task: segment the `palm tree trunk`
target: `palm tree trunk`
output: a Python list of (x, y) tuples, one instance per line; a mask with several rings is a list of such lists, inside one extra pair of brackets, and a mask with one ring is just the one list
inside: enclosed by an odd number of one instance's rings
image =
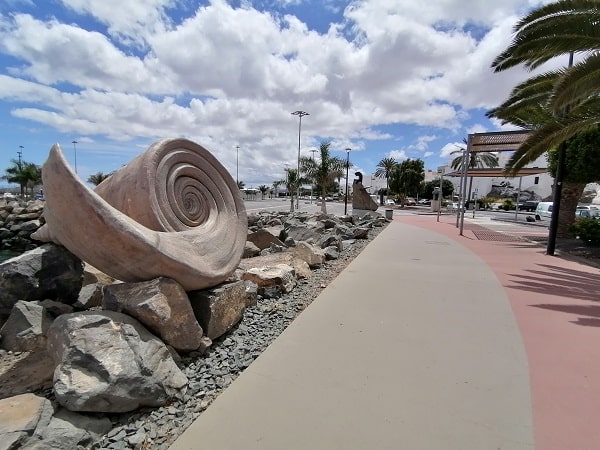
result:
[(561, 193), (560, 207), (558, 220), (557, 233), (557, 238), (565, 238), (572, 237), (568, 230), (570, 225), (575, 221), (575, 213), (577, 205), (585, 187), (586, 183), (563, 182)]
[(326, 193), (326, 189), (322, 188), (321, 193), (321, 211), (323, 214), (327, 214), (326, 199), (325, 201)]

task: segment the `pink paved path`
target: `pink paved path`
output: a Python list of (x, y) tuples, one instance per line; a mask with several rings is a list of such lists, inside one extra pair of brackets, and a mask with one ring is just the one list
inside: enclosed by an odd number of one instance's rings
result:
[(535, 442), (537, 450), (569, 450), (600, 449), (600, 269), (562, 258), (545, 255), (544, 247), (526, 242), (479, 240), (474, 232), (482, 227), (465, 223), (464, 236), (459, 236), (455, 216), (442, 216), (438, 223), (435, 216), (396, 216), (394, 220), (428, 229), (452, 238), (470, 249), (488, 264), (506, 290), (522, 336), (529, 362)]

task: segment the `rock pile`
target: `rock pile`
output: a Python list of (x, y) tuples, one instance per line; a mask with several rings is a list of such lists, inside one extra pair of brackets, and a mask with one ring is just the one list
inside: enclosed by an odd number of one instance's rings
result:
[(0, 249), (21, 252), (29, 250), (38, 246), (39, 244), (31, 238), (31, 234), (37, 230), (44, 222), (42, 215), (45, 203), (41, 200), (26, 202), (14, 200), (0, 205)]
[[(327, 280), (328, 264), (343, 263), (357, 253), (387, 222), (384, 218), (357, 218), (285, 213), (261, 213), (249, 217), (248, 253), (254, 255), (242, 260), (234, 275), (225, 283), (212, 289), (186, 292), (173, 280), (163, 278), (137, 283), (113, 282), (77, 261), (61, 247), (49, 244), (0, 264), (0, 348), (0, 358), (29, 356), (46, 364), (38, 371), (28, 371), (29, 385), (5, 383), (0, 389), (0, 436), (10, 449), (53, 442), (53, 448), (76, 448), (96, 442), (92, 448), (164, 448), (194, 420), (216, 395), (256, 358), (260, 353), (310, 301)], [(50, 287), (45, 279), (51, 268), (56, 283)], [(38, 384), (31, 383), (31, 374), (37, 374)], [(10, 372), (0, 378), (10, 380)]]

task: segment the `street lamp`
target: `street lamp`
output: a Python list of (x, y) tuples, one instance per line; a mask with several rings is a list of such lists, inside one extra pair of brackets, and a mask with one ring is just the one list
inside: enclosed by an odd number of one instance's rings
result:
[[(297, 170), (297, 176), (299, 182), (300, 172), (300, 160), (301, 128), (301, 124), (303, 116), (309, 115), (309, 112), (298, 110), (290, 114), (299, 116), (299, 120), (298, 143), (298, 147)], [(299, 199), (300, 187), (300, 183), (298, 182), (297, 191), (297, 198), (296, 209), (299, 209)]]
[(20, 145), (20, 147), (19, 145), (20, 151), (17, 152), (18, 155), (19, 167), (21, 166), (22, 156), (22, 151), (24, 147), (25, 146)]
[(349, 161), (349, 155), (351, 150), (350, 148), (346, 148), (347, 155), (346, 170), (346, 184), (345, 189), (344, 210), (344, 215), (347, 215), (347, 211), (348, 191), (348, 181)]
[(79, 142), (75, 140), (72, 142), (74, 149), (74, 164), (76, 175), (77, 173), (77, 159), (76, 144)]
[[(313, 180), (311, 180), (311, 189), (310, 200), (310, 204), (312, 204), (313, 198)], [(311, 158), (313, 162), (314, 160), (314, 155), (317, 150), (315, 149), (311, 149), (310, 152), (312, 153), (312, 157)]]
[(240, 146), (238, 144), (236, 147), (236, 183), (238, 186), (239, 188), (239, 150)]

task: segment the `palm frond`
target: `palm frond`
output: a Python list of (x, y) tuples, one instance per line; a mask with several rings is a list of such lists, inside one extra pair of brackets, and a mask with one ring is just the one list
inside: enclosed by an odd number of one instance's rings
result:
[(562, 111), (566, 108), (585, 100), (591, 95), (600, 95), (600, 52), (596, 52), (583, 61), (564, 71), (562, 75), (554, 86), (551, 98), (551, 107), (553, 111)]
[(562, 0), (557, 2), (538, 8), (520, 20), (514, 27), (515, 35), (514, 39), (510, 46), (493, 61), (492, 67), (497, 72), (522, 64), (529, 69), (534, 69), (553, 58), (572, 52), (585, 52), (596, 51), (600, 45), (600, 30), (598, 25), (600, 18), (600, 6), (596, 0)]

